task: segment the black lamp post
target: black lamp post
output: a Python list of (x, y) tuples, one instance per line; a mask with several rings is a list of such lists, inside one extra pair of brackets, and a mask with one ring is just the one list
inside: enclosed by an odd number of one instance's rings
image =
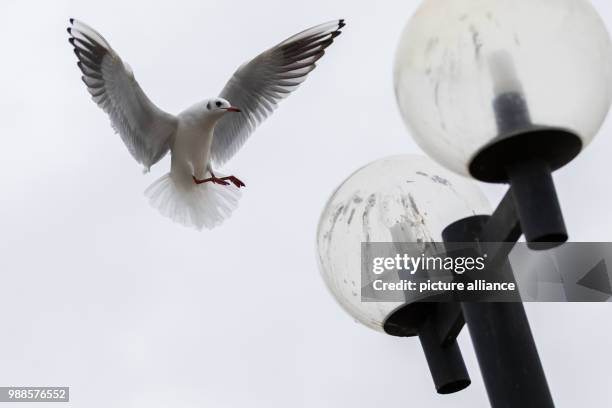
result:
[[(480, 181), (509, 184), (509, 191), (492, 215), (468, 217), (450, 224), (443, 232), (444, 242), (472, 242), (497, 260), (499, 269), (511, 270), (506, 256), (523, 234), (532, 250), (547, 250), (564, 243), (568, 236), (551, 173), (575, 158), (597, 133), (610, 107), (611, 95), (609, 84), (612, 73), (612, 56), (609, 34), (588, 0), (563, 0), (552, 2), (459, 0), (455, 2), (426, 0), (406, 27), (398, 50), (395, 72), (396, 95), (404, 118), (420, 146), (444, 166)], [(469, 328), (492, 407), (553, 407), (553, 402), (523, 307), (520, 302), (496, 303), (461, 302), (458, 323), (442, 326), (442, 339), (454, 338), (463, 319)]]
[[(415, 140), (433, 159), (451, 171), (484, 182), (509, 184), (508, 192), (492, 214), (471, 201), (472, 212), (455, 218), (452, 207), (463, 205), (443, 196), (440, 191), (418, 189), (419, 174), (456, 191), (463, 201), (471, 198), (467, 187), (447, 174), (426, 172), (389, 165), (384, 172), (374, 164), (350, 177), (332, 197), (320, 221), (318, 241), (320, 260), (325, 281), (345, 309), (363, 323), (396, 336), (419, 336), (438, 393), (445, 394), (461, 391), (471, 383), (456, 340), (464, 324), (468, 326), (492, 407), (499, 408), (546, 408), (554, 405), (520, 297), (504, 302), (475, 302), (442, 297), (420, 299), (407, 295), (392, 305), (365, 305), (348, 296), (340, 275), (350, 276), (353, 266), (339, 249), (337, 237), (365, 242), (422, 242), (467, 243), (475, 253), (487, 253), (493, 269), (508, 282), (515, 279), (507, 255), (523, 234), (531, 250), (549, 250), (566, 242), (568, 235), (551, 173), (572, 161), (595, 136), (608, 113), (612, 99), (612, 48), (606, 28), (588, 0), (562, 0), (535, 2), (531, 0), (455, 0), (424, 0), (401, 37), (395, 64), (395, 89), (400, 111)], [(406, 212), (394, 211), (389, 202), (379, 202), (391, 194), (405, 205)], [(387, 178), (396, 183), (396, 190), (384, 185), (367, 184), (378, 174), (380, 180)], [(438, 208), (434, 197), (446, 201), (446, 208)], [(379, 226), (371, 213), (380, 213)], [(373, 283), (361, 280), (362, 289)], [(396, 172), (403, 172), (404, 178), (398, 180)], [(417, 197), (427, 204), (419, 207)], [(352, 199), (347, 192), (358, 191)]]

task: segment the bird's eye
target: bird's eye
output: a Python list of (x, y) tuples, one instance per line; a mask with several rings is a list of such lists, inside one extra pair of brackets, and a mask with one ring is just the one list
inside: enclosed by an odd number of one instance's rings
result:
[(219, 101), (217, 101), (216, 104), (217, 107), (221, 107), (222, 105), (223, 104)]

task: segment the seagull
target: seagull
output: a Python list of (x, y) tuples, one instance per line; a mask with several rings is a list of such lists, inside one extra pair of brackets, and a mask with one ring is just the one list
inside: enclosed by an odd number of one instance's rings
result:
[(170, 171), (147, 188), (145, 192), (150, 204), (163, 215), (180, 224), (200, 230), (204, 228), (211, 229), (222, 223), (237, 208), (244, 182), (234, 175), (225, 175), (213, 169), (224, 164), (235, 155), (254, 131), (276, 108), (279, 102), (295, 90), (306, 78), (346, 24), (342, 19), (318, 25), (292, 36), (243, 64), (238, 68), (217, 97), (197, 102), (177, 115), (170, 114), (157, 107), (147, 96), (137, 82), (131, 68), (96, 30), (81, 21), (70, 19), (69, 40), (78, 59), (77, 65), (82, 73), (82, 79), (94, 102), (109, 116), (113, 129), (118, 133), (134, 159), (143, 166), (145, 174), (170, 151), (171, 155)]

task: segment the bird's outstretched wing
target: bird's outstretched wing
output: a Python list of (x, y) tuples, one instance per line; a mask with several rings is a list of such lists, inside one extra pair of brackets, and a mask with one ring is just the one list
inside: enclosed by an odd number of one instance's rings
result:
[(119, 134), (133, 157), (147, 169), (161, 159), (168, 151), (171, 140), (177, 129), (177, 118), (161, 110), (150, 101), (137, 82), (129, 66), (125, 64), (104, 38), (90, 26), (71, 18), (68, 30), (69, 39), (79, 60), (78, 65), (83, 74), (82, 79), (96, 104), (109, 115), (113, 127)]
[(324, 55), (325, 50), (341, 32), (341, 28), (345, 25), (344, 20), (335, 20), (311, 28), (291, 37), (246, 63), (237, 70), (221, 92), (220, 97), (225, 98), (233, 105), (241, 109), (242, 113), (224, 116), (215, 127), (211, 153), (214, 164), (221, 165), (231, 158), (242, 146), (256, 127), (274, 111), (278, 103), (299, 86), (316, 66), (316, 62)]

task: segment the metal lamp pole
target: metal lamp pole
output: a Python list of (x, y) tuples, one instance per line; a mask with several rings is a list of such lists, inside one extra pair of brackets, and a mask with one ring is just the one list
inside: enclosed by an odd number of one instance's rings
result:
[[(580, 149), (580, 139), (566, 130), (536, 126), (531, 123), (528, 106), (521, 92), (520, 84), (514, 75), (512, 64), (504, 61), (505, 81), (513, 82), (514, 91), (501, 93), (492, 101), (500, 137), (479, 153), (473, 161), (471, 168), (474, 176), (484, 180), (507, 181), (510, 185), (510, 189), (492, 216), (477, 216), (460, 220), (448, 226), (442, 233), (444, 241), (462, 243), (471, 242), (496, 260), (495, 267), (505, 270), (511, 276), (508, 255), (513, 245), (492, 245), (488, 243), (516, 243), (523, 233), (530, 247), (537, 250), (554, 248), (567, 240), (567, 233), (550, 170), (572, 159)], [(461, 302), (461, 310), (471, 336), (491, 404), (495, 408), (553, 408), (554, 404), (523, 306), (519, 298), (518, 302), (496, 303)], [(552, 145), (546, 142), (553, 138), (565, 142)]]
[[(456, 338), (464, 325), (468, 326), (492, 408), (553, 408), (554, 404), (518, 290), (499, 297), (485, 299), (486, 290), (450, 292), (405, 290), (404, 298), (378, 297), (371, 285), (377, 279), (362, 273), (362, 301), (358, 303), (355, 285), (357, 270), (369, 272), (370, 257), (379, 253), (371, 246), (354, 255), (354, 248), (386, 239), (395, 245), (444, 242), (445, 256), (487, 255), (487, 270), (443, 277), (443, 283), (484, 278), (501, 278), (502, 283), (516, 282), (508, 257), (522, 235), (531, 251), (551, 250), (567, 241), (568, 235), (551, 173), (573, 160), (594, 138), (612, 104), (612, 93), (607, 85), (612, 74), (612, 42), (606, 28), (588, 0), (559, 0), (554, 2), (457, 0), (424, 0), (405, 27), (398, 46), (394, 68), (394, 87), (398, 106), (413, 138), (431, 158), (451, 172), (439, 178), (440, 170), (427, 166), (427, 172), (416, 168), (425, 164), (419, 159), (408, 157), (405, 164), (391, 158), (372, 163), (350, 176), (333, 195), (322, 215), (317, 237), (320, 265), (326, 283), (345, 310), (364, 325), (398, 337), (418, 336), (438, 394), (450, 394), (466, 388), (471, 382)], [(480, 192), (468, 189), (453, 173), (485, 182), (509, 184), (509, 190), (491, 215), (468, 216), (492, 212), (476, 202)], [(399, 270), (389, 276), (391, 284), (404, 277)], [(361, 265), (346, 260), (360, 257)], [(380, 301), (374, 307), (368, 301)]]

